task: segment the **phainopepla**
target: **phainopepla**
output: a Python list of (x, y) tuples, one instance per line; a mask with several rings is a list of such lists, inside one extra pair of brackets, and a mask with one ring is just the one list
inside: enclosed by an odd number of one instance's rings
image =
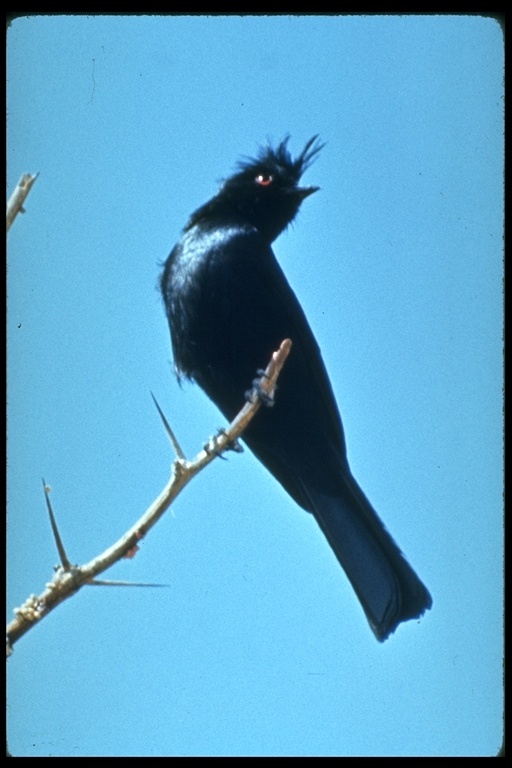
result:
[(245, 394), (258, 369), (265, 367), (272, 354), (286, 337), (292, 339), (293, 347), (280, 376), (274, 407), (261, 409), (243, 435), (243, 440), (298, 504), (315, 517), (354, 588), (377, 640), (383, 641), (403, 621), (418, 617), (433, 604), (430, 594), (401, 553), (357, 483), (349, 468), (341, 419), (318, 344), (298, 300), (273, 254), (271, 244), (295, 217), (303, 200), (319, 188), (299, 186), (300, 178), (322, 147), (314, 136), (294, 161), (287, 148), (288, 137), (275, 148), (263, 147), (256, 158), (240, 162), (236, 173), (225, 180), (218, 193), (192, 214), (165, 265), (160, 282), (170, 329), (176, 373), (196, 381), (230, 421), (244, 405)]

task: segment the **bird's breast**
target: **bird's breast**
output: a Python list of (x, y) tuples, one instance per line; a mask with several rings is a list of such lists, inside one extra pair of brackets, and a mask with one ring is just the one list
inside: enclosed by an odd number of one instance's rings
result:
[(197, 231), (193, 229), (186, 233), (170, 258), (165, 288), (166, 304), (170, 323), (175, 363), (181, 372), (197, 380), (206, 372), (221, 375), (223, 370), (233, 371), (240, 351), (235, 343), (241, 336), (234, 332), (240, 322), (247, 322), (240, 316), (250, 310), (246, 302), (241, 302), (241, 295), (246, 293), (251, 278), (244, 245), (245, 233), (238, 228), (217, 228), (211, 231)]

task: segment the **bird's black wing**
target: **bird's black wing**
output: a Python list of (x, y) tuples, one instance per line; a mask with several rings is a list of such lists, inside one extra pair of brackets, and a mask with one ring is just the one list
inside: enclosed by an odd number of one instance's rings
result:
[[(214, 237), (199, 231), (194, 237), (193, 246), (179, 246), (174, 256), (174, 276), (178, 275), (187, 261), (186, 279), (170, 279), (165, 295), (171, 329), (188, 327), (185, 348), (175, 332), (173, 342), (179, 368), (196, 380), (230, 421), (243, 405), (244, 395), (259, 368), (263, 368), (284, 338), (291, 338), (293, 346), (279, 379), (274, 408), (262, 408), (242, 436), (253, 452), (298, 503), (315, 516), (358, 595), (373, 630), (379, 640), (385, 639), (401, 621), (418, 616), (431, 604), (431, 596), (401, 553), (352, 475), (347, 460), (342, 426), (334, 396), (319, 348), (300, 304), (269, 247), (254, 229), (216, 227)], [(180, 294), (180, 285), (187, 285), (182, 296), (174, 297), (174, 304), (182, 306), (187, 318), (181, 325), (173, 315), (170, 297), (174, 288)], [(193, 253), (201, 254), (192, 270)]]
[(230, 229), (217, 227), (213, 235), (200, 230), (184, 240), (172, 257), (173, 266), (167, 269), (172, 284), (163, 286), (173, 339), (176, 366), (199, 383), (228, 419), (232, 419), (244, 404), (245, 394), (260, 369), (266, 367), (271, 355), (285, 338), (291, 338), (293, 346), (280, 378), (274, 407), (260, 411), (243, 436), (249, 447), (303, 507), (310, 507), (294, 475), (324, 477), (323, 489), (328, 490), (329, 478), (345, 459), (345, 446), (342, 426), (336, 403), (319, 348), (300, 304), (269, 246), (253, 228)]

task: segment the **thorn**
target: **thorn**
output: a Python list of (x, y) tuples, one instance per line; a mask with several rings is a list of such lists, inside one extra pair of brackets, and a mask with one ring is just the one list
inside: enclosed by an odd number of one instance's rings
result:
[(56, 522), (49, 497), (49, 494), (51, 490), (50, 486), (47, 486), (43, 478), (43, 487), (48, 511), (52, 529), (58, 552), (62, 566), (66, 572), (72, 570), (72, 565), (67, 556)]
[(155, 397), (151, 391), (151, 396), (158, 411), (167, 433), (175, 451), (179, 459), (186, 460), (185, 454), (183, 452), (180, 445), (171, 428), (166, 418)]

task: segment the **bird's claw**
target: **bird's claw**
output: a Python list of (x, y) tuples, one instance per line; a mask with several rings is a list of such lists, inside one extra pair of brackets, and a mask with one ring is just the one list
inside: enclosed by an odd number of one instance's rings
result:
[(218, 432), (216, 436), (211, 437), (209, 441), (204, 444), (203, 448), (207, 454), (214, 454), (218, 457), (224, 460), (227, 460), (222, 451), (233, 451), (237, 453), (241, 453), (245, 450), (237, 439), (232, 440), (225, 445), (221, 451), (218, 445), (218, 436), (227, 434), (225, 428), (218, 428)]
[(213, 454), (222, 459), (226, 461), (226, 457), (223, 456), (217, 445), (217, 437), (213, 435), (208, 441), (208, 442), (203, 445), (203, 450), (209, 455)]
[[(261, 403), (261, 404), (267, 407), (272, 407), (275, 402), (274, 396), (269, 394), (263, 390), (259, 379), (255, 379), (252, 383), (253, 389), (245, 393), (245, 397), (250, 402), (254, 402), (257, 398)], [(268, 378), (267, 374), (263, 371), (257, 371), (257, 373), (264, 377)]]
[[(243, 453), (244, 449), (243, 447), (237, 438), (236, 438), (229, 441), (223, 449), (227, 451), (232, 451), (238, 453)], [(218, 435), (222, 435), (227, 436), (227, 433), (225, 429), (219, 426), (218, 431)]]

